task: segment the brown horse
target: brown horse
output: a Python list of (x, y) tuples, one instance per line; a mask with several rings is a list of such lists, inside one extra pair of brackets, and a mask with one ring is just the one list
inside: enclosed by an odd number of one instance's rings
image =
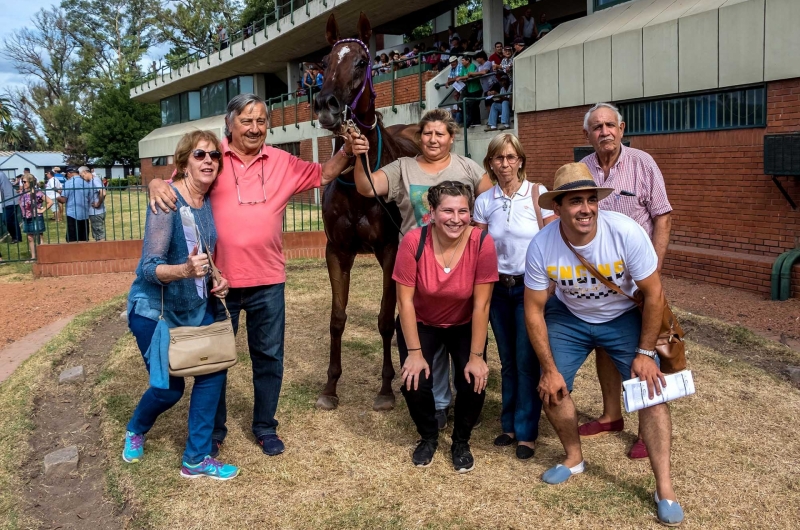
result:
[[(391, 355), (391, 342), (394, 331), (396, 297), (395, 282), (391, 279), (399, 242), (400, 214), (395, 204), (380, 204), (379, 200), (358, 194), (351, 171), (342, 175), (326, 187), (322, 199), (322, 212), (327, 239), (326, 258), (332, 292), (330, 357), (327, 382), (315, 405), (328, 411), (338, 406), (337, 383), (342, 372), (341, 355), (341, 338), (346, 324), (351, 269), (357, 253), (373, 253), (383, 270), (382, 293), (378, 324), (383, 346), (382, 384), (372, 408), (377, 411), (392, 409), (396, 400), (390, 383), (395, 375)], [(368, 159), (371, 171), (404, 156), (413, 156), (420, 151), (408, 134), (406, 125), (385, 128), (374, 104), (375, 95), (371, 75), (371, 60), (367, 46), (371, 33), (370, 23), (362, 12), (358, 22), (359, 39), (340, 40), (338, 26), (332, 13), (328, 19), (326, 33), (332, 50), (323, 63), (325, 70), (323, 85), (313, 104), (321, 126), (338, 134), (343, 132), (348, 122), (354, 123), (368, 139), (371, 147)], [(341, 156), (337, 151), (343, 142), (338, 138), (334, 156)]]

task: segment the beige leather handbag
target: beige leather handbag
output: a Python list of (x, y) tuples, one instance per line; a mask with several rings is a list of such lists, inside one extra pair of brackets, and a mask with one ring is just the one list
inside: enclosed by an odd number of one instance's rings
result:
[[(205, 326), (183, 326), (168, 329), (170, 336), (168, 357), (169, 361), (169, 372), (171, 376), (182, 377), (203, 375), (223, 370), (231, 367), (237, 363), (237, 357), (234, 334), (230, 314), (224, 299), (220, 299), (225, 309), (226, 320)], [(221, 276), (209, 253), (209, 261), (213, 277), (219, 280)], [(163, 287), (162, 289), (162, 316), (163, 314)]]

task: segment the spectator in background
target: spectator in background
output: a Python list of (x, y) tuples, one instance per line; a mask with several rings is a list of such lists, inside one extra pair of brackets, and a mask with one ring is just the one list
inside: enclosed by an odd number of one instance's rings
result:
[(535, 42), (538, 32), (536, 22), (531, 9), (527, 8), (519, 22), (519, 34), (524, 40), (525, 45), (529, 46)]
[(461, 44), (461, 39), (457, 36), (450, 39), (450, 47), (449, 54), (452, 55), (456, 55), (456, 56), (460, 55), (465, 51)]
[(494, 46), (494, 52), (487, 59), (495, 65), (500, 65), (503, 57), (503, 43), (498, 41)]
[(513, 50), (512, 46), (504, 46), (503, 51), (503, 58), (498, 68), (508, 75), (511, 76), (513, 75)]
[(483, 34), (482, 21), (478, 20), (473, 24), (472, 29), (473, 27), (473, 32), (470, 38), (475, 42), (482, 44), (483, 38)]
[(302, 82), (303, 81), (299, 80), (296, 83), (296, 97), (300, 97), (308, 95), (307, 94), (307, 92), (303, 86)]
[(61, 193), (63, 187), (59, 179), (55, 177), (54, 171), (47, 171), (45, 175), (46, 179), (45, 194), (49, 201), (48, 205), (53, 215), (52, 219), (58, 222), (62, 222), (62, 213), (57, 198)]
[(537, 39), (541, 39), (545, 35), (551, 31), (552, 31), (553, 27), (548, 21), (547, 23), (547, 18), (546, 14), (542, 13), (540, 17), (540, 21), (537, 25), (538, 32)]
[(438, 43), (437, 47), (440, 53), (439, 54), (438, 70), (443, 71), (450, 63), (451, 57), (448, 52), (448, 46), (444, 43)]
[(522, 37), (518, 37), (512, 42), (513, 49), (513, 53), (512, 58), (515, 58), (523, 52), (525, 48), (525, 42)]
[(228, 40), (228, 35), (226, 30), (222, 24), (218, 24), (217, 29), (217, 39), (219, 43), (219, 49), (222, 50), (227, 48), (229, 43)]
[(391, 67), (392, 71), (396, 71), (404, 67), (403, 66), (401, 59), (399, 51), (395, 50), (391, 54)]
[(11, 179), (0, 171), (0, 201), (3, 207), (3, 216), (6, 228), (11, 240), (11, 244), (15, 244), (21, 241), (22, 237), (16, 212), (17, 207), (15, 198), (17, 194)]
[(319, 92), (322, 87), (324, 79), (321, 69), (319, 67), (315, 66), (313, 70), (315, 75), (314, 74), (315, 84), (315, 91)]
[[(477, 79), (470, 79), (470, 74), (477, 71), (477, 65), (473, 63), (469, 56), (463, 56), (460, 60), (463, 74), (457, 79), (467, 84), (462, 94), (464, 98), (479, 98), (482, 94), (481, 82)], [(480, 109), (480, 102), (476, 99), (471, 99), (466, 102), (466, 121), (468, 127), (479, 126), (481, 122)]]
[(53, 172), (54, 176), (62, 185), (66, 183), (66, 176), (61, 172), (61, 168), (58, 166), (54, 167), (53, 168)]
[[(450, 55), (449, 60), (450, 70), (446, 84), (448, 86), (454, 85), (456, 82), (459, 76), (463, 74), (461, 66), (458, 59), (455, 55)], [(454, 120), (460, 125), (463, 117), (461, 111), (461, 106), (457, 104), (454, 104), (451, 112)], [(458, 85), (454, 88), (453, 98), (456, 102), (460, 100), (463, 87), (459, 88)]]
[(459, 40), (460, 43), (461, 38), (459, 34), (455, 30), (454, 26), (450, 25), (449, 27), (448, 25), (448, 41), (451, 42), (454, 38)]
[(434, 71), (439, 70), (440, 57), (440, 53), (438, 53), (440, 49), (439, 43), (435, 43), (430, 49), (426, 51), (431, 52), (438, 52), (436, 53), (431, 53), (424, 58), (423, 61), (429, 65)]
[(74, 178), (78, 175), (78, 171), (71, 167), (66, 170), (68, 179), (63, 189), (62, 194), (57, 200), (66, 205), (66, 217), (67, 223), (66, 242), (88, 241), (89, 227), (89, 209), (92, 192), (90, 183), (83, 178)]
[(391, 71), (391, 67), (390, 63), (391, 61), (389, 57), (385, 52), (380, 55), (380, 63), (381, 61), (380, 70), (381, 74), (387, 73)]
[(106, 210), (104, 204), (106, 193), (101, 179), (91, 172), (88, 167), (82, 166), (79, 170), (81, 177), (89, 183), (91, 188), (90, 204), (88, 213), (91, 231), (95, 241), (101, 241), (105, 240), (105, 224)]
[(372, 65), (371, 69), (372, 73), (372, 77), (374, 77), (380, 73), (381, 67), (381, 57), (380, 55), (376, 55), (374, 59), (374, 63)]
[[(510, 128), (512, 90), (509, 76), (505, 74), (500, 74), (500, 89), (497, 93), (493, 95), (486, 131), (503, 130)], [(500, 123), (498, 127), (498, 116), (500, 119)]]
[(45, 194), (41, 191), (37, 189), (37, 183), (36, 178), (29, 173), (23, 177), (23, 190), (18, 199), (23, 223), (23, 229), (27, 236), (30, 254), (31, 259), (26, 262), (31, 262), (36, 259), (36, 245), (41, 243), (41, 235), (45, 229), (44, 212), (46, 208), (45, 203)]
[(517, 20), (513, 14), (509, 5), (504, 3), (503, 8), (503, 21), (504, 43), (509, 44), (515, 35), (515, 31)]

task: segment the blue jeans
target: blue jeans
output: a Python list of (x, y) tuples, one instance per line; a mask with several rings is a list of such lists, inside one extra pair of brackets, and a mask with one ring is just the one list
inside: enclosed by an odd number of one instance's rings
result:
[(503, 433), (514, 433), (518, 441), (533, 442), (538, 438), (538, 428), (542, 407), (542, 402), (537, 391), (540, 375), (540, 365), (527, 334), (524, 311), (524, 283), (509, 288), (498, 282), (493, 289), (489, 316), (497, 345), (501, 364), (502, 398), (501, 424)]
[(432, 390), (434, 395), (435, 407), (437, 411), (447, 409), (450, 405), (452, 398), (452, 393), (450, 381), (451, 367), (452, 362), (443, 344), (442, 344), (434, 354), (431, 370), (433, 381), (433, 386)]
[(510, 103), (507, 99), (501, 102), (493, 102), (491, 106), (488, 121), (488, 125), (495, 128), (498, 124), (498, 116), (500, 116), (501, 123), (505, 125), (510, 125), (510, 116), (511, 110)]
[(597, 324), (588, 323), (571, 313), (564, 303), (553, 296), (548, 301), (545, 307), (545, 318), (550, 346), (556, 367), (565, 380), (568, 390), (572, 391), (575, 374), (593, 349), (603, 347), (614, 363), (624, 380), (631, 379), (631, 367), (639, 343), (642, 321), (640, 310), (635, 307), (610, 321)]
[[(192, 392), (189, 411), (187, 441), (182, 461), (191, 464), (198, 464), (208, 455), (211, 449), (213, 422), (214, 415), (220, 394), (226, 383), (227, 370), (195, 377)], [(141, 398), (127, 426), (128, 431), (138, 434), (149, 433), (159, 415), (170, 409), (181, 399), (185, 386), (184, 378), (169, 376), (169, 389), (148, 388)], [(150, 368), (148, 361), (144, 356), (150, 345), (157, 324), (155, 320), (143, 317), (131, 312), (129, 316), (129, 327), (143, 356), (148, 373)], [(205, 315), (202, 325), (210, 324), (215, 320), (210, 312)]]
[[(226, 300), (231, 316), (234, 332), (238, 332), (240, 311), (244, 310), (247, 314), (246, 323), (248, 338), (248, 345), (253, 373), (254, 397), (252, 431), (256, 438), (266, 434), (275, 434), (278, 423), (275, 418), (283, 376), (285, 313), (284, 283), (271, 285), (242, 288), (231, 288)], [(226, 421), (227, 416), (225, 387), (219, 399), (212, 438), (223, 441), (227, 433)]]

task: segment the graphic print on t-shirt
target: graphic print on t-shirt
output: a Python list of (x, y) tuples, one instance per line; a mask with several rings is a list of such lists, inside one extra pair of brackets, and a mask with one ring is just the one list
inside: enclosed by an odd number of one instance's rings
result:
[(425, 185), (409, 184), (409, 199), (412, 205), (413, 210), (417, 226), (422, 226), (430, 222), (430, 208), (427, 196), (428, 190), (431, 186)]
[[(562, 287), (561, 292), (566, 295), (574, 298), (597, 299), (619, 294), (604, 285), (587, 270), (583, 265), (568, 266), (547, 265), (547, 276)], [(625, 273), (624, 261), (620, 259), (610, 263), (595, 264), (595, 268), (610, 282), (617, 284), (616, 280), (622, 279)]]

